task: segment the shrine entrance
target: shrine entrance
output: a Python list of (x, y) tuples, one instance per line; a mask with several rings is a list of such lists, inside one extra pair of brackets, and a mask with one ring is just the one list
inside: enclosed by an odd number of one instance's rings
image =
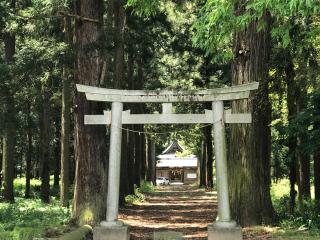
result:
[(183, 169), (173, 169), (169, 171), (169, 178), (170, 182), (182, 182), (184, 181), (183, 176), (184, 176), (184, 172)]
[[(251, 113), (232, 113), (224, 108), (224, 101), (229, 101), (249, 98), (250, 91), (258, 89), (258, 83), (255, 82), (231, 87), (203, 90), (177, 91), (172, 91), (162, 90), (158, 91), (140, 90), (126, 90), (108, 89), (81, 85), (77, 85), (78, 92), (84, 92), (88, 101), (112, 102), (112, 107), (111, 111), (104, 111), (103, 115), (84, 115), (84, 124), (89, 125), (111, 125), (108, 174), (107, 210), (106, 215), (106, 220), (101, 222), (99, 227), (94, 228), (94, 240), (120, 240), (129, 239), (129, 228), (118, 220), (120, 175), (121, 148), (122, 124), (212, 124), (214, 140), (216, 165), (217, 192), (218, 202), (218, 217), (214, 223), (208, 225), (208, 239), (213, 240), (235, 240), (242, 239), (242, 230), (231, 218), (230, 213), (227, 170), (227, 153), (225, 131), (225, 123), (251, 123)], [(204, 114), (175, 114), (172, 110), (172, 103), (176, 102), (212, 102), (212, 110), (205, 109)], [(123, 103), (162, 103), (162, 114), (131, 114), (129, 110), (123, 112)]]

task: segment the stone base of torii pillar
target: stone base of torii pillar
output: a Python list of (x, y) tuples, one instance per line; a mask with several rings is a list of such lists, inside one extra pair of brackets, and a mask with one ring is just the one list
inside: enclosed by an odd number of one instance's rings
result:
[(124, 226), (118, 227), (120, 226), (115, 226), (113, 227), (95, 227), (93, 230), (93, 239), (96, 240), (129, 240), (130, 235), (129, 232), (129, 228), (128, 226)]
[(208, 225), (208, 240), (243, 240), (242, 229), (240, 226), (236, 225), (236, 222), (232, 221), (226, 223), (217, 221), (213, 223)]

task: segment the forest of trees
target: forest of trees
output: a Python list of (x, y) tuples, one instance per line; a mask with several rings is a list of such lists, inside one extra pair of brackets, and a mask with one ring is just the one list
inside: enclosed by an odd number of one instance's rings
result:
[[(253, 112), (253, 124), (235, 124), (227, 128), (230, 203), (233, 217), (243, 226), (276, 223), (278, 216), (270, 195), (271, 183), (286, 179), (290, 181), (290, 195), (285, 203), (292, 214), (298, 209), (304, 209), (306, 202), (310, 202), (313, 195), (315, 203), (320, 207), (320, 19), (320, 3), (315, 0), (289, 0), (285, 1), (269, 0), (199, 0), (193, 1), (161, 0), (2, 0), (0, 4), (0, 137), (1, 201), (14, 203), (17, 196), (14, 186), (14, 179), (23, 177), (25, 181), (24, 198), (40, 197), (43, 202), (49, 204), (53, 195), (59, 197), (61, 206), (72, 207), (72, 216), (77, 224), (95, 224), (105, 218), (109, 130), (104, 126), (85, 126), (83, 115), (88, 114), (101, 114), (111, 105), (86, 101), (85, 96), (76, 92), (75, 84), (122, 89), (201, 89), (237, 85), (255, 81), (260, 83), (258, 91), (247, 100), (239, 100), (226, 104), (235, 112)], [(123, 127), (135, 131), (123, 131), (122, 142), (120, 203), (125, 205), (125, 195), (134, 194), (134, 186), (140, 186), (141, 181), (155, 181), (151, 169), (154, 165), (151, 161), (153, 152), (160, 153), (171, 140), (178, 139), (200, 158), (200, 185), (212, 189), (214, 185), (212, 126), (169, 126), (129, 125)], [(161, 110), (160, 104), (124, 104), (124, 110), (131, 109), (131, 113), (150, 113)], [(175, 113), (201, 112), (211, 104), (174, 104)], [(31, 188), (31, 180), (40, 178), (41, 184), (39, 189)], [(142, 135), (136, 132), (149, 132)], [(53, 185), (49, 184), (52, 175)]]

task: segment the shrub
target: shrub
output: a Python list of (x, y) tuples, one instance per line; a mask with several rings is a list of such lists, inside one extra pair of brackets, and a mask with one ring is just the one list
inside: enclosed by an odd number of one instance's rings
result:
[(155, 189), (155, 188), (152, 182), (144, 181), (142, 181), (140, 187), (141, 188), (138, 188), (141, 193), (148, 193), (146, 194), (154, 193)]

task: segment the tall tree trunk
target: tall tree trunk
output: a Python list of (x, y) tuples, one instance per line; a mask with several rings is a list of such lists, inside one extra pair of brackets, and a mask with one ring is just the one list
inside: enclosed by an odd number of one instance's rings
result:
[[(291, 120), (297, 112), (296, 99), (296, 88), (294, 67), (292, 61), (292, 57), (290, 53), (288, 53), (287, 61), (288, 63), (285, 68), (286, 79), (287, 89), (287, 97), (288, 115), (289, 127), (291, 123)], [(290, 191), (290, 213), (292, 214), (294, 210), (295, 206), (295, 200), (296, 194), (295, 185), (297, 181), (296, 176), (297, 167), (296, 166), (296, 154), (297, 140), (295, 136), (292, 136), (292, 133), (289, 133), (288, 140), (288, 147), (289, 165), (289, 169)]]
[(207, 161), (207, 186), (208, 188), (212, 188), (213, 186), (213, 157), (212, 132), (212, 126), (206, 126), (204, 132), (205, 130), (205, 138), (206, 148), (207, 153), (206, 155), (207, 159), (206, 163)]
[[(14, 175), (14, 157), (15, 135), (15, 106), (14, 99), (12, 89), (5, 89), (6, 93), (6, 103), (5, 109), (6, 123), (4, 136), (3, 141), (3, 178), (4, 196), (4, 200), (10, 202), (14, 202), (14, 191), (13, 187)], [(15, 34), (6, 33), (4, 34), (5, 56), (6, 64), (10, 64), (15, 59), (13, 59), (15, 52)], [(16, 5), (16, 0), (10, 0), (10, 8), (14, 9)]]
[(320, 205), (320, 150), (317, 150), (314, 155), (314, 183), (315, 199), (319, 207)]
[[(251, 112), (253, 119), (252, 124), (232, 124), (231, 128), (229, 164), (230, 194), (230, 204), (233, 217), (243, 226), (265, 223), (271, 223), (274, 218), (274, 210), (272, 206), (270, 194), (270, 156), (271, 134), (269, 125), (271, 117), (271, 111), (268, 96), (268, 65), (270, 46), (270, 16), (268, 12), (264, 12), (261, 20), (265, 21), (266, 25), (265, 29), (257, 32), (258, 20), (254, 20), (242, 31), (235, 33), (233, 46), (234, 60), (232, 66), (232, 85), (238, 85), (254, 81), (260, 82), (259, 89), (247, 100), (241, 100), (233, 101), (232, 106), (233, 113), (244, 112)], [(240, 1), (236, 9), (237, 13), (242, 14), (245, 10), (245, 1)]]
[(3, 174), (3, 140), (4, 139), (0, 138), (0, 187), (2, 186)]
[[(318, 146), (314, 153), (314, 187), (315, 199), (319, 208), (320, 208), (320, 147), (318, 144)], [(315, 130), (316, 128), (319, 132), (320, 128), (320, 122), (319, 120), (315, 122), (314, 126)], [(317, 104), (315, 107), (319, 112), (320, 109), (320, 104), (318, 101)]]
[[(308, 129), (304, 129), (304, 132), (298, 136), (297, 141), (298, 150), (297, 153), (297, 159), (299, 163), (299, 171), (298, 175), (299, 181), (298, 180), (299, 203), (300, 207), (303, 207), (303, 199), (310, 199), (311, 197), (310, 186), (310, 156), (307, 151), (303, 148), (306, 144), (307, 138), (306, 134), (307, 130)], [(307, 89), (305, 81), (305, 79), (302, 83), (301, 81), (298, 88), (297, 86), (297, 111), (299, 112), (304, 112), (307, 106), (307, 98), (306, 100), (307, 93)]]
[(46, 82), (42, 87), (42, 105), (40, 123), (40, 153), (41, 169), (40, 173), (41, 179), (41, 200), (45, 203), (49, 203), (50, 199), (50, 168), (49, 170), (50, 164), (50, 91)]
[[(127, 157), (128, 155), (127, 164), (127, 168), (130, 169), (134, 169), (135, 167), (135, 133), (129, 132), (128, 140)], [(132, 52), (128, 52), (128, 66), (127, 70), (128, 70), (127, 76), (128, 86), (130, 90), (134, 89), (134, 58)], [(128, 194), (134, 194), (135, 175), (134, 171), (128, 171)], [(129, 125), (128, 128), (132, 130), (134, 129), (134, 125)], [(131, 103), (129, 106), (130, 109), (131, 107), (134, 109), (133, 105)], [(131, 45), (129, 48), (132, 49)]]
[[(141, 176), (141, 165), (143, 157), (142, 155), (141, 157), (141, 148), (143, 147), (140, 140), (141, 138), (138, 133), (135, 133), (134, 138), (135, 145), (134, 143), (135, 150), (134, 148), (135, 156), (134, 168), (135, 170), (134, 172), (135, 176), (134, 175), (135, 180), (134, 182), (138, 187), (140, 186)], [(134, 125), (134, 130), (137, 131), (141, 131), (141, 126), (139, 125)]]
[[(75, 185), (73, 215), (79, 225), (88, 224), (96, 225), (100, 220), (105, 219), (106, 199), (106, 188), (107, 184), (106, 169), (107, 164), (106, 157), (106, 131), (104, 126), (84, 126), (84, 114), (102, 114), (104, 108), (102, 104), (87, 101), (84, 94), (77, 93), (75, 99), (75, 158), (76, 162)], [(76, 14), (99, 22), (78, 19), (76, 22), (76, 52), (75, 77), (76, 83), (94, 86), (99, 86), (101, 70), (101, 52), (99, 48), (100, 44), (100, 38), (103, 9), (101, 0), (76, 0)]]
[(56, 119), (55, 120), (55, 139), (53, 149), (54, 147), (53, 161), (54, 175), (54, 179), (53, 186), (56, 186), (54, 187), (59, 188), (60, 174), (60, 164), (61, 148), (60, 129), (61, 124), (60, 122), (60, 118), (59, 114), (54, 114)]
[[(145, 180), (146, 174), (146, 151), (145, 136), (142, 132), (144, 131), (144, 125), (138, 125), (138, 128), (141, 133), (136, 137), (138, 137), (139, 145), (137, 149), (135, 150), (139, 152), (140, 162), (140, 180)], [(136, 89), (143, 89), (144, 77), (143, 60), (141, 56), (137, 59), (137, 82)], [(145, 105), (144, 103), (138, 105), (138, 113), (144, 113)]]
[[(60, 160), (61, 176), (60, 199), (60, 204), (66, 207), (69, 203), (69, 196), (70, 174), (70, 99), (71, 91), (70, 84), (71, 84), (69, 68), (66, 61), (63, 68), (62, 96), (61, 124), (61, 153)], [(71, 21), (70, 17), (64, 17), (64, 34), (65, 32), (64, 40), (66, 44), (72, 44)], [(65, 60), (70, 56), (66, 53)]]
[[(128, 160), (127, 165), (128, 169), (132, 169), (135, 170), (135, 133), (129, 132), (129, 137), (128, 135), (129, 140), (128, 145), (129, 143), (127, 150), (128, 148)], [(134, 194), (135, 175), (135, 171), (128, 170), (128, 194)], [(133, 129), (135, 128), (131, 125), (129, 129)]]
[[(140, 177), (144, 182), (146, 178), (147, 169), (147, 165), (146, 152), (146, 145), (145, 136), (146, 135), (142, 134), (140, 135), (141, 147), (140, 149), (142, 158), (141, 161), (142, 159), (141, 170), (141, 177)], [(141, 131), (145, 130), (144, 129), (142, 124)]]
[[(207, 155), (207, 145), (204, 138), (203, 142), (202, 140), (201, 149), (200, 166), (200, 184), (199, 182), (200, 187), (206, 187), (207, 185), (207, 168), (206, 170), (207, 164), (206, 165)], [(204, 133), (205, 133), (204, 129), (203, 132)]]
[[(128, 133), (127, 131), (123, 131), (122, 136), (121, 160), (120, 177), (120, 185), (119, 202), (120, 206), (124, 206), (125, 202), (125, 198), (128, 192), (128, 168), (127, 170), (128, 160), (127, 162), (128, 157), (127, 153), (128, 153), (126, 146), (128, 146)], [(124, 128), (127, 128), (126, 124), (125, 126), (124, 124)]]
[(122, 88), (124, 84), (124, 28), (126, 20), (126, 17), (123, 4), (125, 3), (121, 0), (114, 0), (113, 11), (114, 9), (115, 27), (115, 70), (114, 87), (118, 89)]
[(147, 176), (146, 180), (150, 182), (155, 183), (155, 172), (156, 168), (155, 149), (155, 143), (153, 140), (149, 139), (148, 140), (147, 149), (148, 155), (147, 153), (148, 159), (147, 157), (148, 161)]
[[(123, 89), (126, 85), (124, 77), (124, 28), (126, 19), (125, 16), (124, 5), (123, 7), (124, 2), (121, 0), (114, 0), (113, 4), (115, 27), (115, 64), (114, 87), (117, 89)], [(127, 160), (128, 156), (126, 147), (128, 143), (128, 136), (127, 132), (123, 131), (122, 133), (121, 164), (120, 185), (120, 189), (119, 200), (121, 205), (124, 205), (125, 201), (125, 197), (128, 191), (128, 181)], [(125, 125), (124, 128), (128, 128)]]
[(28, 124), (27, 128), (27, 132), (28, 146), (26, 160), (26, 183), (25, 198), (30, 198), (30, 189), (31, 171), (32, 153), (32, 128), (31, 109), (31, 100), (29, 100), (27, 104), (27, 124)]

